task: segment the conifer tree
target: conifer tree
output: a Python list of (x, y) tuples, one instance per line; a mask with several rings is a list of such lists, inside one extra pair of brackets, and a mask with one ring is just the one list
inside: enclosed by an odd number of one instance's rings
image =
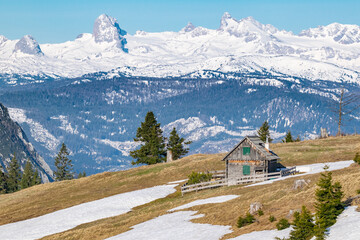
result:
[(316, 197), (316, 202), (315, 206), (316, 210), (315, 219), (316, 220), (315, 225), (314, 232), (317, 239), (325, 239), (325, 232), (327, 228), (333, 225), (336, 221), (337, 216), (344, 210), (344, 206), (341, 200), (343, 196), (342, 188), (339, 182), (332, 183), (332, 172), (326, 172), (322, 173), (318, 183), (317, 182), (318, 188), (315, 193)]
[(86, 173), (84, 170), (81, 174), (81, 171), (78, 175), (78, 179), (83, 178), (81, 177), (86, 177)]
[(165, 139), (162, 134), (162, 131), (160, 127), (160, 123), (158, 123), (153, 113), (154, 112), (149, 111), (145, 117), (145, 121), (141, 123), (141, 127), (137, 128), (136, 138), (134, 138), (134, 142), (142, 142), (140, 149), (130, 152), (130, 156), (137, 160), (132, 162), (133, 165), (138, 164), (148, 164), (148, 165), (157, 163), (164, 162), (166, 158)]
[(297, 212), (294, 213), (294, 215), (293, 230), (291, 231), (289, 240), (308, 240), (312, 238), (314, 234), (314, 225), (311, 213), (307, 210), (305, 206), (302, 206), (302, 210), (301, 213)]
[(14, 156), (10, 163), (10, 164), (8, 167), (8, 179), (7, 177), (8, 192), (13, 192), (18, 191), (20, 187), (21, 173), (20, 166), (16, 158), (15, 153)]
[(270, 138), (270, 132), (269, 127), (270, 127), (267, 121), (265, 121), (257, 132), (258, 135), (263, 142), (266, 142), (266, 138), (268, 138), (268, 141), (271, 142), (272, 142), (273, 139)]
[(68, 158), (69, 154), (69, 153), (65, 144), (63, 142), (61, 148), (55, 159), (55, 163), (56, 171), (54, 172), (55, 178), (56, 181), (69, 180), (74, 178), (74, 176), (72, 170), (73, 166), (72, 161)]
[(4, 173), (4, 170), (0, 164), (0, 194), (5, 193), (9, 192), (8, 191), (7, 180), (7, 175), (5, 171)]
[(167, 149), (172, 151), (173, 159), (173, 160), (177, 160), (178, 159), (189, 152), (189, 148), (186, 148), (183, 144), (187, 145), (191, 144), (191, 141), (185, 142), (185, 140), (184, 138), (180, 138), (178, 134), (177, 133), (175, 126), (170, 134), (170, 135)]
[(41, 184), (41, 178), (37, 169), (36, 169), (33, 174), (32, 181), (32, 186), (36, 185)]
[(294, 140), (292, 136), (291, 131), (289, 130), (286, 135), (284, 139), (282, 141), (285, 143), (290, 142), (294, 142)]
[(29, 160), (28, 160), (25, 166), (25, 167), (21, 180), (21, 189), (24, 189), (29, 187), (33, 185), (33, 183), (34, 171), (32, 166)]

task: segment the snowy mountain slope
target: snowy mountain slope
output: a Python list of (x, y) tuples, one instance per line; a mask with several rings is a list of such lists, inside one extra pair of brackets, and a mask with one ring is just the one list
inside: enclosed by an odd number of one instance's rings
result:
[(7, 40), (4, 36), (0, 40), (0, 73), (17, 74), (30, 74), (35, 75), (42, 74), (51, 76), (76, 77), (89, 73), (117, 69), (120, 73), (135, 76), (160, 77), (177, 77), (208, 70), (220, 71), (224, 73), (260, 70), (264, 69), (289, 75), (336, 81), (343, 80), (359, 82), (360, 56), (359, 26), (333, 23), (327, 26), (314, 29), (305, 30), (298, 35), (278, 29), (268, 24), (264, 25), (250, 17), (238, 20), (225, 13), (220, 22), (220, 26), (217, 30), (196, 27), (191, 24), (178, 32), (172, 32), (150, 33), (139, 31), (132, 35), (126, 33), (113, 18), (104, 14), (95, 20), (93, 33), (80, 34), (76, 40), (58, 44), (41, 44), (37, 49), (35, 41), (32, 37), (32, 44), (21, 44), (26, 36), (19, 41), (15, 40)]
[[(53, 177), (53, 173), (49, 166), (45, 161), (42, 156), (41, 157), (32, 144), (28, 139), (22, 128), (14, 121), (19, 120), (19, 118), (15, 119), (13, 118), (14, 114), (10, 115), (8, 110), (5, 106), (0, 103), (0, 164), (4, 170), (8, 168), (12, 158), (15, 156), (19, 163), (22, 172), (23, 171), (28, 160), (32, 164), (33, 168), (37, 170), (43, 182), (47, 182), (51, 181)], [(37, 134), (42, 134), (41, 129)], [(38, 124), (34, 123), (35, 127), (38, 127)]]
[[(333, 135), (336, 130), (336, 122), (329, 106), (336, 104), (339, 94), (339, 89), (344, 85), (349, 92), (360, 91), (357, 83), (346, 83), (321, 80), (311, 80), (284, 75), (260, 72), (227, 74), (228, 78), (218, 78), (215, 71), (206, 71), (208, 79), (198, 78), (140, 78), (118, 76), (113, 72), (90, 74), (80, 78), (47, 81), (43, 83), (12, 87), (11, 91), (0, 94), (0, 100), (14, 111), (14, 116), (22, 127), (30, 140), (52, 168), (55, 156), (61, 142), (65, 142), (71, 152), (71, 158), (74, 162), (76, 173), (86, 170), (87, 174), (131, 168), (129, 152), (139, 146), (132, 141), (138, 127), (148, 111), (153, 111), (161, 124), (166, 138), (168, 136), (174, 126), (181, 136), (194, 142), (190, 145), (190, 153), (213, 153), (229, 151), (243, 136), (254, 134), (264, 120), (269, 120), (271, 127), (271, 137), (279, 141), (289, 129), (296, 138), (297, 134), (303, 139), (316, 137), (322, 127), (326, 127)], [(355, 112), (348, 124), (344, 126), (343, 131), (352, 133), (360, 121), (359, 114)]]

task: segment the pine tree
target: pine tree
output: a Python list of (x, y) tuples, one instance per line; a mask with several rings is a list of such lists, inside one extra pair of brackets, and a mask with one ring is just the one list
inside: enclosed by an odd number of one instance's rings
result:
[(284, 139), (282, 141), (285, 143), (290, 142), (294, 142), (294, 140), (292, 136), (291, 131), (289, 130), (286, 135)]
[(294, 215), (293, 230), (291, 231), (289, 240), (306, 240), (311, 239), (314, 234), (314, 225), (311, 213), (307, 210), (305, 206), (302, 206), (302, 210), (301, 213), (297, 212), (294, 213)]
[(14, 156), (8, 167), (8, 179), (7, 177), (8, 192), (13, 192), (18, 191), (20, 187), (21, 173), (20, 167), (15, 155), (14, 153)]
[(29, 160), (28, 160), (25, 166), (25, 167), (21, 180), (21, 189), (24, 189), (29, 187), (33, 185), (33, 183), (34, 171), (32, 166)]
[(33, 174), (32, 181), (31, 187), (32, 186), (36, 185), (41, 184), (41, 178), (37, 169), (36, 169)]
[(84, 170), (81, 174), (81, 171), (78, 175), (78, 179), (85, 177), (86, 177), (86, 173)]
[(72, 166), (73, 168), (72, 161), (68, 158), (69, 154), (69, 153), (65, 144), (63, 142), (60, 150), (56, 158), (55, 159), (55, 163), (56, 171), (54, 172), (55, 178), (56, 181), (69, 180), (74, 178), (74, 176), (72, 172)]
[(272, 142), (273, 139), (270, 138), (270, 132), (269, 127), (270, 127), (267, 121), (265, 121), (257, 132), (258, 135), (263, 142), (266, 142), (266, 138), (268, 138), (268, 141), (271, 142)]
[(177, 133), (175, 126), (170, 134), (170, 135), (167, 149), (172, 151), (173, 159), (173, 160), (177, 160), (178, 159), (189, 152), (189, 148), (184, 147), (184, 144), (187, 145), (191, 144), (191, 141), (185, 142), (185, 140), (184, 138), (180, 138), (178, 134)]
[(344, 210), (344, 205), (341, 201), (343, 195), (342, 188), (339, 182), (332, 183), (332, 172), (326, 172), (322, 173), (318, 183), (317, 182), (318, 188), (315, 193), (316, 197), (316, 202), (315, 206), (316, 210), (315, 219), (316, 221), (314, 230), (316, 239), (325, 239), (325, 232), (327, 228), (333, 225), (336, 221), (337, 216)]
[(5, 171), (4, 173), (4, 170), (0, 164), (0, 194), (5, 193), (9, 192), (8, 191), (7, 179), (7, 175)]
[(137, 160), (132, 162), (133, 165), (138, 164), (149, 164), (147, 165), (163, 162), (165, 161), (166, 157), (165, 142), (164, 144), (165, 139), (162, 135), (162, 131), (160, 127), (160, 123), (158, 123), (153, 113), (151, 111), (146, 114), (145, 121), (141, 123), (141, 127), (137, 128), (136, 138), (134, 138), (134, 142), (142, 142), (140, 149), (130, 152), (130, 156)]

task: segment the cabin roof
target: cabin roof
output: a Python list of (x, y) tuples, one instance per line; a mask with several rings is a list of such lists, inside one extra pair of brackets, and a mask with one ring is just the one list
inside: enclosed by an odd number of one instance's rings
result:
[(267, 160), (271, 160), (280, 159), (274, 152), (265, 148), (265, 143), (257, 136), (247, 136), (239, 142), (223, 159), (223, 161), (235, 151), (247, 138), (255, 147), (265, 158)]

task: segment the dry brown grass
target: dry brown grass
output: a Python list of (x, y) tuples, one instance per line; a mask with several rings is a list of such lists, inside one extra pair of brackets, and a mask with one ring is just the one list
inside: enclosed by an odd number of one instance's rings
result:
[[(200, 223), (206, 223), (216, 225), (228, 225), (232, 227), (233, 233), (226, 235), (223, 239), (231, 238), (242, 234), (261, 230), (274, 229), (276, 222), (270, 223), (268, 219), (270, 215), (274, 215), (278, 220), (288, 216), (290, 210), (300, 210), (302, 205), (305, 205), (309, 210), (314, 211), (314, 195), (316, 187), (320, 174), (314, 174), (285, 180), (276, 182), (272, 184), (249, 187), (238, 186), (226, 187), (186, 194), (182, 198), (179, 191), (167, 197), (133, 209), (131, 212), (111, 218), (104, 219), (81, 225), (75, 228), (65, 232), (43, 238), (47, 240), (54, 239), (102, 239), (122, 233), (129, 230), (132, 226), (164, 214), (167, 214), (167, 210), (192, 201), (221, 195), (234, 194), (240, 195), (236, 199), (223, 203), (202, 205), (193, 207), (185, 210), (191, 210), (198, 211), (199, 214), (205, 214), (205, 217), (193, 220), (193, 222)], [(355, 164), (346, 169), (334, 171), (333, 177), (335, 181), (340, 181), (343, 187), (345, 194), (345, 198), (356, 195), (356, 190), (360, 188), (360, 167)], [(250, 202), (260, 201), (264, 206), (264, 215), (260, 217), (256, 216), (257, 222), (253, 224), (239, 229), (236, 225), (239, 216), (244, 216), (249, 209)], [(311, 180), (310, 184), (302, 190), (292, 190), (294, 180), (300, 178)], [(288, 217), (290, 223), (293, 217)]]
[(352, 136), (334, 137), (330, 137), (325, 139), (309, 140), (300, 142), (288, 143), (281, 143), (273, 144), (270, 146), (272, 150), (280, 156), (283, 164), (287, 166), (323, 162), (339, 161), (346, 160), (350, 160), (354, 158), (356, 152), (360, 152), (360, 135), (350, 135)]
[(222, 154), (205, 155), (201, 154), (197, 154), (172, 163), (164, 163), (151, 166), (144, 166), (124, 171), (111, 173), (107, 172), (80, 179), (44, 184), (32, 187), (12, 194), (0, 195), (0, 225), (43, 215), (58, 210), (73, 206), (82, 203), (103, 198), (117, 194), (163, 184), (168, 182), (186, 178), (193, 171), (203, 171), (224, 168), (224, 164), (220, 161)]
[[(132, 211), (126, 214), (81, 225), (68, 231), (50, 236), (45, 239), (103, 239), (127, 231), (132, 226), (166, 213), (167, 210), (197, 199), (227, 194), (240, 194), (240, 198), (221, 204), (210, 204), (192, 208), (206, 214), (205, 217), (194, 221), (214, 224), (231, 225), (235, 232), (226, 237), (234, 236), (254, 230), (273, 229), (275, 224), (268, 221), (270, 213), (278, 219), (287, 215), (290, 209), (300, 209), (303, 203), (312, 210), (313, 196), (316, 182), (319, 174), (304, 177), (311, 180), (310, 186), (306, 189), (298, 192), (288, 191), (294, 180), (287, 180), (268, 185), (246, 188), (238, 186), (222, 188), (187, 194), (182, 198), (179, 191), (167, 197), (136, 208)], [(40, 185), (11, 194), (0, 195), (0, 225), (34, 217), (86, 202), (125, 192), (136, 190), (186, 178), (193, 171), (200, 171), (224, 169), (224, 164), (221, 160), (225, 154), (214, 154), (210, 155), (196, 154), (171, 163), (164, 163), (151, 166), (145, 166), (114, 173), (103, 173), (80, 179)], [(353, 159), (355, 152), (360, 152), (360, 136), (343, 137), (283, 144), (274, 144), (270, 146), (282, 159), (284, 165), (290, 165)], [(265, 215), (258, 218), (259, 222), (240, 229), (235, 228), (237, 218), (248, 210), (249, 204), (255, 201), (261, 201), (265, 206)], [(346, 170), (335, 171), (334, 177), (340, 180), (347, 195), (354, 195), (356, 189), (360, 188), (353, 183), (360, 183), (359, 167), (354, 166)]]

